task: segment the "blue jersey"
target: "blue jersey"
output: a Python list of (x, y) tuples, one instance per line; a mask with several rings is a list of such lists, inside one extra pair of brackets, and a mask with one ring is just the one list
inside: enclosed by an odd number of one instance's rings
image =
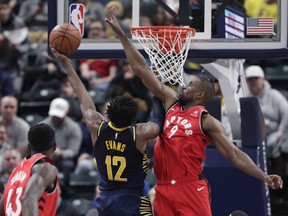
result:
[(101, 191), (104, 191), (117, 189), (134, 189), (142, 193), (144, 185), (144, 181), (148, 170), (148, 166), (147, 153), (143, 154), (138, 151), (136, 147), (136, 130), (135, 126), (132, 126), (124, 128), (114, 128), (111, 122), (102, 122), (98, 129), (98, 138), (94, 147), (94, 155), (96, 159), (99, 173), (99, 187)]

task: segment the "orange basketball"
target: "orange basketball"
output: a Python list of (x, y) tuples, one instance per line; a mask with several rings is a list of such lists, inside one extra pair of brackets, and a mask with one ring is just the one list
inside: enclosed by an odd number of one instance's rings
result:
[(67, 23), (63, 23), (54, 27), (50, 33), (49, 38), (50, 45), (54, 48), (60, 53), (62, 54), (69, 55), (75, 52), (78, 48), (81, 42), (81, 35), (79, 31), (74, 25)]

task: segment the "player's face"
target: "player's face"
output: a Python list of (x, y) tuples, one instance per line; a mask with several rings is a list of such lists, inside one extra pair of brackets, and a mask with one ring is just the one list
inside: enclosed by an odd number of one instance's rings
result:
[(186, 104), (192, 102), (194, 102), (195, 98), (195, 94), (200, 92), (201, 90), (200, 86), (200, 82), (199, 78), (193, 76), (190, 82), (187, 86), (183, 87), (182, 91), (179, 96), (179, 100), (182, 104)]

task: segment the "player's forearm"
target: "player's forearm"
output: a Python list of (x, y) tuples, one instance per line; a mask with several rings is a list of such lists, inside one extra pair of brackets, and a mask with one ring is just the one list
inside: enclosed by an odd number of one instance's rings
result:
[(237, 153), (237, 159), (232, 161), (231, 161), (234, 165), (236, 167), (249, 175), (258, 179), (262, 181), (265, 181), (265, 177), (267, 176), (253, 161), (247, 154), (239, 150)]
[(138, 75), (141, 76), (141, 74), (148, 70), (146, 61), (142, 54), (141, 54), (131, 42), (129, 38), (128, 39), (124, 33), (123, 34), (119, 34), (119, 38), (121, 42), (124, 49), (124, 51), (131, 67), (132, 67), (133, 72)]
[(90, 109), (96, 109), (93, 101), (85, 87), (75, 70), (71, 64), (72, 63), (65, 63), (65, 66), (67, 70), (68, 78), (69, 81), (80, 103), (84, 110), (84, 111)]
[(37, 201), (26, 200), (26, 199), (21, 201), (22, 211), (22, 215), (25, 216), (38, 216), (38, 208)]
[(142, 55), (124, 34), (121, 34), (120, 38), (122, 45), (123, 45), (126, 56), (133, 71), (137, 76), (139, 76), (144, 85), (148, 88), (151, 93), (163, 101), (165, 101), (167, 96), (165, 92), (164, 91), (163, 86), (162, 84), (149, 68), (146, 62), (146, 61)]

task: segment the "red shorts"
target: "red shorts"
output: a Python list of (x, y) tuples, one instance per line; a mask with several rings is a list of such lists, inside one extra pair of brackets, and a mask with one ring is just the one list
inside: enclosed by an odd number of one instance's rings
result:
[(206, 179), (204, 177), (201, 181), (198, 177), (194, 178), (182, 178), (178, 180), (168, 180), (170, 181), (163, 180), (157, 181), (155, 198), (153, 205), (154, 213), (155, 216), (212, 216), (211, 208), (211, 204), (210, 187)]

